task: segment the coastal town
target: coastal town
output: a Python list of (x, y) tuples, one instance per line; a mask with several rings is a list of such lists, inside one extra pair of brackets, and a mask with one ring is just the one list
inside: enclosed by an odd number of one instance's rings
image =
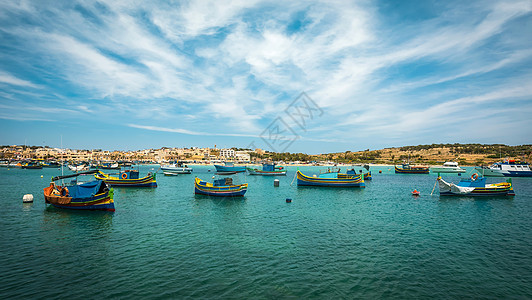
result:
[(192, 147), (188, 148), (164, 147), (157, 149), (146, 149), (130, 151), (92, 149), (94, 150), (65, 149), (43, 146), (28, 146), (22, 145), (0, 146), (0, 160), (51, 160), (77, 162), (88, 161), (128, 161), (142, 163), (161, 163), (171, 161), (183, 161), (191, 163), (215, 163), (225, 161), (230, 161), (244, 163), (257, 163), (265, 160), (296, 164), (340, 164), (359, 163), (392, 164), (408, 161), (421, 164), (432, 165), (440, 164), (446, 161), (455, 161), (463, 165), (483, 165), (510, 158), (519, 160), (530, 161), (532, 153), (532, 145), (511, 146), (500, 144), (491, 145), (471, 144), (434, 144), (424, 145), (396, 147), (374, 150), (349, 151), (323, 154), (285, 153), (271, 152), (263, 149), (219, 148), (215, 145), (211, 148)]

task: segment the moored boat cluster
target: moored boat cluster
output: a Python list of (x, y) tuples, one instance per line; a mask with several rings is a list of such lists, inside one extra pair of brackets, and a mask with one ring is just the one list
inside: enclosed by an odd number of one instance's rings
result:
[[(113, 188), (117, 187), (152, 188), (157, 187), (156, 171), (142, 175), (129, 164), (107, 163), (101, 162), (97, 164), (87, 164), (69, 165), (69, 169), (76, 174), (53, 177), (50, 185), (43, 190), (46, 203), (59, 208), (114, 211)], [(453, 162), (448, 162), (439, 167), (412, 166), (408, 164), (393, 167), (396, 174), (421, 174), (438, 173), (437, 182), (440, 196), (515, 196), (511, 179), (498, 183), (486, 184), (486, 177), (493, 176), (504, 176), (511, 177), (532, 176), (528, 163), (509, 161), (495, 164), (488, 168), (482, 167), (475, 168), (477, 172), (470, 176), (465, 176), (456, 184), (443, 179), (440, 173), (462, 173), (466, 171)], [(248, 183), (235, 183), (230, 175), (246, 172), (250, 175), (271, 176), (286, 176), (287, 172), (286, 167), (279, 166), (274, 163), (262, 163), (262, 168), (248, 167), (229, 163), (213, 165), (216, 170), (215, 175), (222, 176), (209, 182), (196, 177), (194, 181), (194, 194), (222, 197), (242, 197), (247, 193)], [(306, 174), (298, 169), (295, 173), (293, 183), (297, 178), (297, 187), (328, 187), (351, 188), (366, 188), (366, 181), (373, 179), (368, 165), (364, 165), (367, 172), (361, 170), (358, 174), (353, 167), (343, 172), (337, 167), (329, 168), (318, 174)], [(192, 174), (193, 170), (183, 163), (177, 161), (167, 165), (161, 165), (160, 170), (166, 175)], [(55, 162), (44, 162), (27, 161), (16, 163), (17, 167), (29, 169), (47, 166), (58, 167), (62, 164)], [(78, 182), (78, 177), (84, 175), (92, 176), (93, 180), (83, 183)], [(74, 178), (69, 184), (55, 184), (59, 180), (63, 181), (68, 178)], [(12, 166), (12, 162), (3, 162), (4, 166)], [(420, 194), (417, 190), (411, 194), (418, 196)], [(116, 173), (103, 172), (105, 169), (109, 170)], [(96, 170), (88, 170), (95, 166)]]

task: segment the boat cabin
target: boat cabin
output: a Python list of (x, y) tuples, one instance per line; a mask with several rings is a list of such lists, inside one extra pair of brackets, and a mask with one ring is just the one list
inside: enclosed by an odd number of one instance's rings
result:
[(226, 178), (225, 178), (214, 180), (213, 185), (214, 186), (232, 186), (233, 184), (233, 179), (228, 177)]
[(458, 168), (458, 163), (456, 162), (446, 162), (442, 165), (445, 167), (454, 167)]
[(137, 170), (125, 170), (120, 172), (120, 178), (123, 179), (139, 179), (139, 171)]

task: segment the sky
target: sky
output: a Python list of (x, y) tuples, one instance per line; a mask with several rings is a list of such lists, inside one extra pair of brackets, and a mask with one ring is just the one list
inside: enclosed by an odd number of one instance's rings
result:
[(260, 1), (256, 0), (234, 1), (20, 1), (0, 1), (0, 145), (22, 144), (83, 149), (129, 150), (165, 147), (219, 147), (259, 148), (279, 152), (327, 153), (434, 143), (500, 143), (515, 145), (532, 143), (532, 1)]

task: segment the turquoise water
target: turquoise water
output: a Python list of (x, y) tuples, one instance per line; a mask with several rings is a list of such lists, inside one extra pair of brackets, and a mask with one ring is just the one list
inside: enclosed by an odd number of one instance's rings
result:
[[(28, 170), (0, 168), (0, 237), (2, 252), (0, 259), (0, 298), (184, 298), (228, 298), (261, 299), (306, 298), (447, 298), (508, 298), (523, 299), (532, 297), (532, 178), (512, 178), (516, 196), (511, 198), (439, 197), (437, 190), (430, 196), (437, 175), (394, 174), (386, 167), (372, 169), (373, 181), (368, 181), (366, 189), (337, 189), (289, 186), (297, 169), (290, 166), (287, 177), (280, 177), (280, 187), (274, 188), (272, 177), (238, 175), (236, 179), (250, 183), (246, 197), (237, 199), (222, 199), (193, 195), (194, 176), (210, 180), (214, 167), (194, 167), (194, 174), (171, 177), (157, 175), (157, 189), (114, 188), (116, 213), (61, 210), (45, 206), (41, 190), (48, 185), (50, 177), (59, 173), (56, 169)], [(34, 204), (22, 204), (22, 195), (32, 193), (35, 198)], [(302, 167), (302, 171), (310, 174), (319, 172), (318, 167)], [(416, 199), (409, 194), (415, 188), (422, 192)], [(141, 166), (141, 175), (151, 170), (154, 166)], [(458, 182), (459, 176), (448, 175), (445, 180)], [(504, 180), (490, 177), (488, 183)], [(285, 198), (292, 198), (292, 203), (286, 203)]]

